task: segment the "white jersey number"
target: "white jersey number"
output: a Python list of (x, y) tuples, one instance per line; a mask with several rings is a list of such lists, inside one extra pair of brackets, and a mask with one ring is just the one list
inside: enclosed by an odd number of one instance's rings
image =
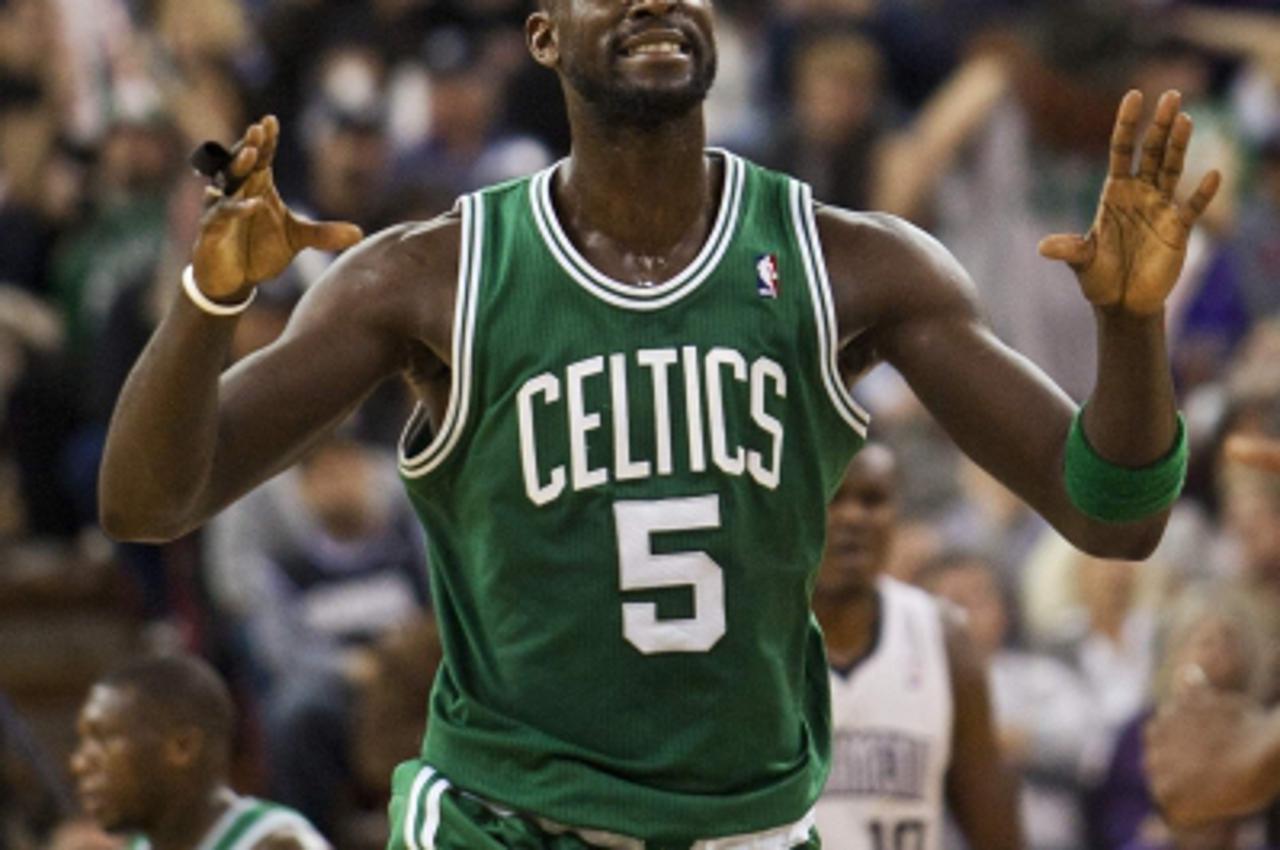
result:
[(890, 831), (888, 824), (880, 821), (874, 821), (868, 824), (872, 846), (876, 850), (925, 850), (925, 825), (922, 821), (912, 819), (897, 822)]
[(616, 502), (614, 508), (618, 544), (620, 588), (623, 592), (685, 586), (692, 587), (694, 601), (693, 616), (686, 618), (658, 619), (656, 602), (622, 602), (624, 638), (644, 654), (709, 651), (726, 632), (723, 570), (706, 552), (696, 551), (656, 554), (652, 550), (652, 535), (656, 533), (718, 528), (720, 524), (719, 495), (698, 497)]

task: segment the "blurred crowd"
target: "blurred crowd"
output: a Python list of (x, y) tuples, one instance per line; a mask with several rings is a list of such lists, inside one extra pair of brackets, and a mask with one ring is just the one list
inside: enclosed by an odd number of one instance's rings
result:
[[(1280, 433), (1280, 9), (1275, 0), (718, 0), (719, 78), (707, 108), (710, 141), (807, 180), (824, 202), (901, 214), (937, 235), (971, 272), (994, 330), (1082, 401), (1095, 373), (1091, 315), (1069, 272), (1036, 256), (1042, 235), (1087, 230), (1105, 172), (1108, 130), (1123, 91), (1179, 89), (1196, 124), (1186, 184), (1213, 165), (1226, 177), (1167, 312), (1177, 386), (1193, 443), (1191, 476), (1160, 551), (1144, 564), (1101, 563), (1074, 553), (1021, 504), (959, 455), (891, 369), (877, 370), (856, 390), (876, 417), (875, 435), (896, 449), (905, 475), (892, 571), (961, 603), (989, 662), (1006, 756), (1024, 772), (1031, 848), (1172, 848), (1141, 779), (1141, 721), (1172, 687), (1180, 659), (1191, 656), (1214, 684), (1272, 701), (1280, 697), (1280, 479), (1222, 463), (1220, 445), (1229, 432)], [(567, 153), (569, 142), (556, 78), (532, 65), (522, 42), (526, 0), (0, 0), (0, 574), (29, 547), (107, 558), (128, 580), (147, 646), (185, 648), (213, 659), (235, 690), (250, 730), (241, 736), (252, 789), (299, 808), (342, 846), (353, 846), (344, 812), (378, 808), (395, 755), (413, 750), (421, 725), (432, 643), (421, 534), (396, 481), (393, 446), (409, 407), (402, 387), (386, 385), (335, 437), (189, 540), (169, 547), (107, 546), (96, 526), (95, 483), (106, 424), (123, 379), (176, 290), (202, 215), (203, 183), (186, 164), (189, 151), (208, 138), (231, 144), (249, 120), (271, 112), (284, 126), (275, 177), (286, 203), (315, 217), (353, 221), (368, 231), (446, 211), (460, 192), (539, 169)], [(85, 848), (95, 840), (58, 822), (72, 817), (58, 764), (48, 764), (0, 687), (0, 846)], [(237, 326), (237, 359), (270, 342), (332, 257), (308, 254), (260, 296)], [(1199, 847), (1266, 847), (1266, 824), (1251, 824)], [(46, 804), (32, 804), (21, 783), (49, 785)]]

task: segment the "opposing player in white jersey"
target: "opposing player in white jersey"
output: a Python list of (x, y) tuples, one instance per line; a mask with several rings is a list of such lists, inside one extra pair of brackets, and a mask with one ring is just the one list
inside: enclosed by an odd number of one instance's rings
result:
[(829, 510), (827, 547), (813, 603), (826, 640), (831, 676), (833, 734), (832, 771), (816, 810), (819, 831), (828, 850), (937, 850), (941, 845), (945, 811), (948, 807), (972, 850), (1004, 850), (1022, 847), (1015, 785), (1002, 764), (990, 712), (986, 674), (951, 614), (925, 592), (882, 575), (896, 520), (896, 465), (891, 451), (882, 445), (869, 444), (855, 457)]
[(106, 831), (128, 835), (127, 850), (331, 850), (330, 845), (301, 814), (282, 806), (234, 793), (227, 783), (234, 714), (231, 698), (219, 676), (200, 659), (179, 656), (146, 658), (129, 664), (95, 683), (80, 713), (78, 724), (79, 744), (70, 762), (84, 811)]

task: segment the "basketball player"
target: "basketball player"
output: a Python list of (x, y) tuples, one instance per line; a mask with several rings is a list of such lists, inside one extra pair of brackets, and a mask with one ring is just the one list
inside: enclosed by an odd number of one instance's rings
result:
[(107, 832), (130, 834), (129, 850), (328, 850), (329, 845), (302, 816), (284, 807), (233, 793), (227, 781), (234, 715), (230, 696), (218, 675), (205, 662), (189, 657), (157, 657), (132, 662), (93, 685), (78, 719), (79, 744), (70, 761), (84, 811)]
[(832, 850), (922, 850), (941, 847), (945, 802), (972, 850), (1021, 847), (1016, 785), (1003, 767), (990, 710), (986, 673), (961, 626), (927, 593), (883, 575), (897, 516), (897, 474), (895, 457), (886, 446), (870, 442), (853, 459), (828, 511), (828, 543), (816, 586), (813, 606), (823, 630), (831, 672), (833, 744), (831, 776), (815, 810), (823, 847)]
[(868, 419), (846, 387), (877, 361), (892, 362), (961, 447), (1086, 551), (1141, 558), (1158, 542), (1185, 465), (1185, 436), (1175, 411), (1163, 331), (1163, 304), (1183, 263), (1188, 234), (1220, 183), (1211, 173), (1184, 204), (1173, 197), (1191, 128), (1174, 92), (1162, 97), (1144, 144), (1136, 137), (1144, 104), (1136, 91), (1122, 100), (1101, 211), (1089, 235), (1049, 237), (1041, 251), (1076, 268), (1084, 297), (1096, 307), (1100, 359), (1096, 387), (1083, 413), (1036, 368), (1001, 344), (981, 323), (970, 280), (938, 242), (895, 218), (818, 206), (803, 185), (705, 145), (702, 103), (716, 71), (711, 0), (545, 0), (526, 22), (532, 57), (561, 76), (573, 137), (571, 157), (534, 177), (463, 197), (450, 215), (383, 231), (340, 259), (302, 301), (282, 339), (221, 375), (237, 312), (304, 247), (340, 250), (360, 239), (353, 225), (302, 221), (283, 206), (271, 180), (279, 126), (270, 116), (245, 132), (221, 185), (244, 183), (209, 209), (179, 298), (140, 359), (118, 402), (100, 476), (102, 524), (114, 537), (157, 541), (185, 533), (291, 462), (387, 377), (406, 376), (421, 401), (402, 438), (401, 471), (430, 538), (433, 594), (444, 648), (422, 760), (401, 766), (395, 785), (392, 847), (498, 847), (584, 840), (616, 846), (804, 846), (829, 758), (827, 667), (807, 596), (823, 547), (826, 502), (864, 436)]

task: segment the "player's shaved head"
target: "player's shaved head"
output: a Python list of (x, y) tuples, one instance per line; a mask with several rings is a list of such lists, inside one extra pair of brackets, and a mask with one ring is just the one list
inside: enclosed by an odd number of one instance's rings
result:
[(193, 727), (204, 733), (209, 754), (222, 758), (229, 752), (234, 726), (234, 707), (229, 691), (220, 676), (204, 661), (191, 655), (147, 657), (132, 661), (116, 669), (99, 682), (99, 686), (126, 691), (132, 696), (137, 722), (162, 733)]

